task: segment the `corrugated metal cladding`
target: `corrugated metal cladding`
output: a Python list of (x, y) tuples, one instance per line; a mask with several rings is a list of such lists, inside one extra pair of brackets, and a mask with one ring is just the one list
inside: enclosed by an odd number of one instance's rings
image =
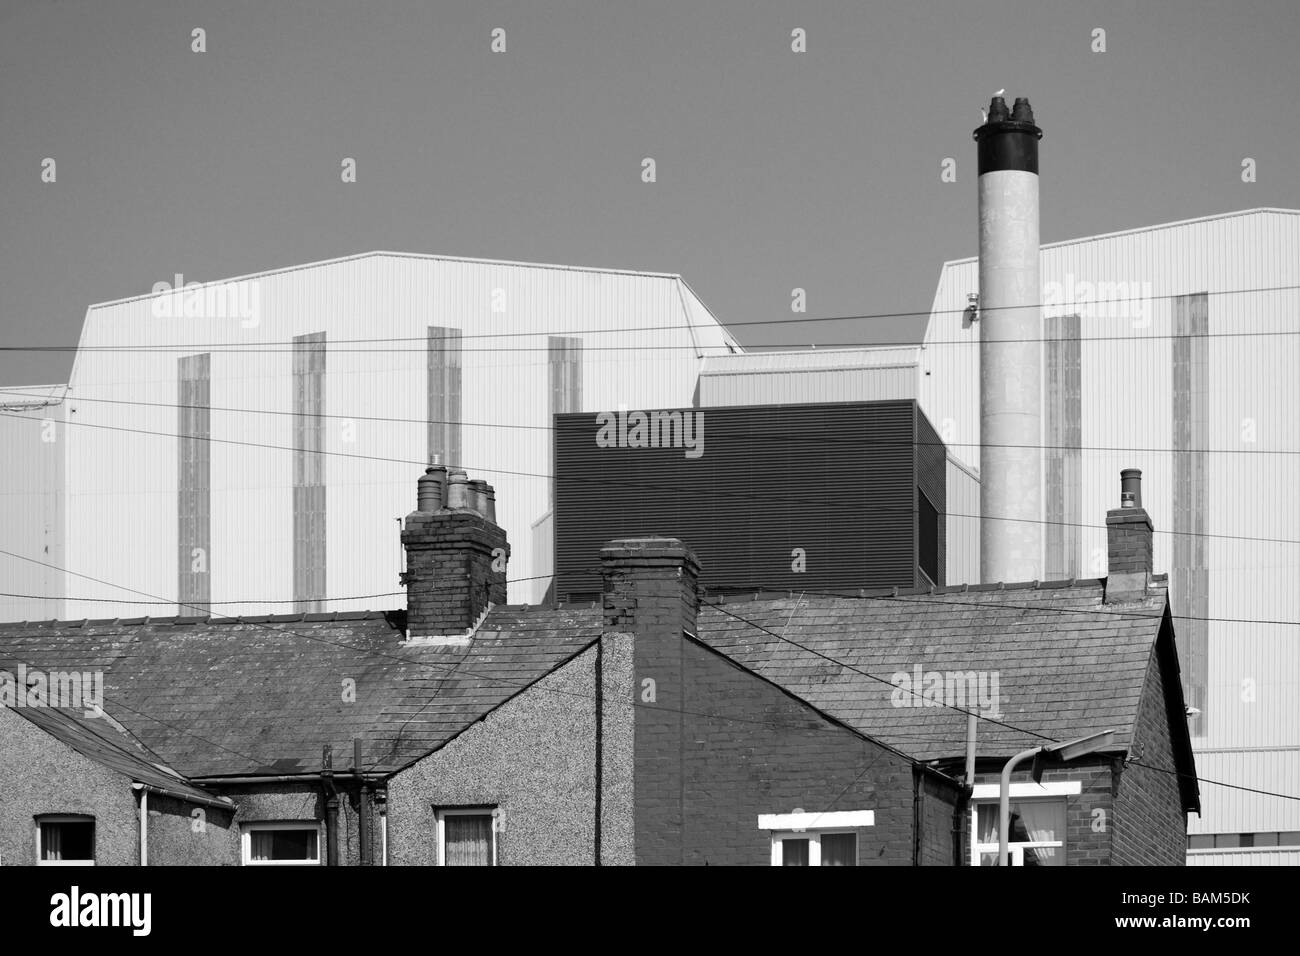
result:
[[(1199, 682), (1198, 631), (1204, 629), (1204, 723), (1193, 726), (1196, 749), (1244, 748), (1241, 773), (1254, 780), (1267, 775), (1257, 748), (1300, 746), (1300, 628), (1290, 622), (1300, 621), (1300, 497), (1294, 493), (1300, 460), (1300, 327), (1300, 210), (1250, 210), (1228, 215), (1046, 245), (1041, 250), (1046, 322), (1061, 314), (1080, 313), (1080, 510), (1077, 558), (1081, 577), (1106, 574), (1105, 511), (1118, 505), (1118, 473), (1125, 466), (1143, 469), (1143, 502), (1155, 525), (1155, 570), (1172, 572), (1171, 593), (1184, 680)], [(978, 291), (977, 262), (973, 258), (944, 265), (922, 354), (920, 403), (959, 459), (979, 467), (979, 322), (962, 327), (967, 294)], [(1232, 791), (1203, 785), (1206, 814), (1212, 815)], [(1249, 832), (1255, 827), (1246, 821), (1227, 830)], [(1200, 299), (1208, 303), (1203, 322), (1197, 317)]]
[[(599, 415), (557, 415), (555, 432), (557, 489), (554, 523), (557, 598), (583, 601), (600, 592), (599, 549), (612, 538), (659, 534), (683, 539), (700, 557), (704, 585), (717, 591), (758, 589), (805, 590), (915, 585), (920, 583), (917, 567), (917, 497), (919, 485), (941, 513), (946, 506), (943, 447), (911, 401), (737, 407), (671, 410), (691, 418), (702, 454), (692, 459), (685, 447), (628, 447), (634, 440), (604, 448)], [(943, 554), (943, 523), (938, 522), (936, 552)]]
[(1186, 862), (1188, 866), (1300, 866), (1300, 848), (1289, 847), (1287, 848), (1189, 851)]
[(719, 356), (707, 360), (700, 376), (699, 403), (702, 407), (765, 404), (908, 400), (916, 399), (919, 348), (874, 347), (848, 350), (810, 350), (755, 353)]
[[(1300, 801), (1268, 794), (1300, 795), (1300, 748), (1289, 748), (1242, 750), (1204, 750), (1196, 752), (1196, 763), (1204, 806), (1201, 816), (1189, 818), (1188, 830), (1192, 834), (1300, 832)], [(1219, 787), (1209, 781), (1218, 781), (1233, 784), (1231, 788)]]
[(0, 388), (0, 507), (1, 548), (18, 556), (0, 553), (0, 593), (0, 621), (46, 620), (64, 616), (64, 595), (69, 593), (66, 577), (55, 569), (64, 567), (63, 496), (66, 433), (65, 385)]
[[(550, 572), (533, 564), (532, 525), (549, 510), (551, 336), (582, 343), (564, 361), (581, 372), (580, 411), (691, 404), (703, 357), (732, 349), (731, 338), (677, 276), (377, 253), (206, 285), (203, 290), (242, 287), (245, 295), (225, 297), (256, 308), (235, 312), (185, 307), (187, 294), (148, 296), (90, 307), (74, 365), (69, 403), (66, 567), (155, 597), (155, 604), (130, 591), (78, 578), (74, 595), (105, 600), (70, 602), (65, 613), (73, 618), (170, 614), (178, 597), (178, 356), (210, 351), (210, 589), (212, 608), (231, 615), (285, 612), (297, 600), (321, 601), (324, 611), (399, 608), (405, 600), (397, 576), (403, 565), (397, 522), (415, 506), (415, 483), (432, 454), (447, 456), (496, 488), (498, 518), (511, 540), (511, 601), (528, 600), (536, 577)], [(322, 371), (294, 365), (321, 355), (293, 347), (295, 336), (325, 335)], [(430, 419), (451, 423), (449, 430), (430, 429)], [(125, 567), (119, 557), (129, 545), (133, 560)]]

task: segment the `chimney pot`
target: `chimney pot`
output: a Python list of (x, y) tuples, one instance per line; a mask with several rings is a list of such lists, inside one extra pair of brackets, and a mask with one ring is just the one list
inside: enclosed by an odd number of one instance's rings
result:
[(463, 509), (471, 507), (467, 473), (460, 470), (454, 470), (450, 472), (446, 500), (446, 507), (453, 509)]
[(1019, 97), (1015, 99), (1011, 117), (1012, 121), (1021, 123), (1034, 124), (1034, 118), (1032, 109), (1027, 98), (1023, 97)]
[(468, 506), (481, 515), (487, 518), (487, 482), (482, 480), (471, 480), (469, 484), (469, 501)]
[(431, 512), (439, 510), (443, 505), (445, 500), (447, 477), (447, 469), (443, 466), (430, 466), (417, 482), (417, 510), (421, 512)]
[(1121, 470), (1121, 508), (1142, 508), (1141, 487), (1141, 470), (1134, 468)]

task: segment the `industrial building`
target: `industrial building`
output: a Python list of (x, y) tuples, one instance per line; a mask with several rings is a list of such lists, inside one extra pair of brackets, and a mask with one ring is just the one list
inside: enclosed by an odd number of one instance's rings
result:
[[(1041, 245), (1039, 266), (1043, 295), (1039, 438), (1021, 442), (1041, 449), (1042, 514), (1028, 523), (1041, 538), (1040, 580), (1092, 577), (1107, 573), (1106, 526), (1090, 517), (1112, 499), (1113, 475), (1124, 466), (1141, 467), (1154, 526), (1155, 567), (1167, 568), (1198, 771), (1207, 779), (1280, 794), (1300, 793), (1300, 653), (1295, 621), (1300, 620), (1300, 503), (1294, 493), (1300, 456), (1300, 379), (1300, 210), (1251, 210)], [(973, 257), (944, 263), (923, 343), (919, 346), (756, 353), (710, 358), (701, 373), (700, 404), (744, 402), (916, 399), (947, 448), (946, 581), (980, 581), (980, 540), (981, 516), (982, 459), (980, 342), (988, 301), (980, 302), (979, 259)], [(1202, 787), (1203, 812), (1190, 820), (1190, 865), (1300, 865), (1300, 806), (1295, 801), (1208, 784)]]
[[(592, 601), (600, 595), (600, 576), (589, 556), (607, 540), (645, 533), (672, 534), (690, 542), (704, 569), (701, 583), (714, 594), (771, 590), (818, 591), (888, 587), (910, 588), (944, 584), (945, 449), (914, 401), (858, 402), (783, 404), (652, 410), (614, 415), (561, 415), (556, 417), (555, 596), (562, 601)], [(683, 423), (694, 447), (688, 450), (654, 432), (654, 423)], [(645, 422), (646, 442), (633, 441), (638, 422)]]
[[(162, 283), (154, 293), (89, 307), (67, 389), (9, 389), (0, 399), (0, 423), (6, 442), (1, 547), (22, 557), (0, 556), (9, 593), (4, 609), (7, 620), (206, 613), (240, 614), (360, 609), (396, 591), (402, 555), (385, 529), (403, 514), (410, 468), (434, 462), (471, 468), (501, 496), (500, 520), (516, 544), (509, 571), (515, 601), (534, 597), (533, 536), (549, 534), (552, 415), (556, 413), (690, 404), (704, 358), (740, 350), (680, 276), (390, 253), (373, 253), (204, 284)], [(42, 441), (47, 419), (55, 421), (57, 441)], [(34, 559), (68, 570), (67, 575), (33, 563)]]

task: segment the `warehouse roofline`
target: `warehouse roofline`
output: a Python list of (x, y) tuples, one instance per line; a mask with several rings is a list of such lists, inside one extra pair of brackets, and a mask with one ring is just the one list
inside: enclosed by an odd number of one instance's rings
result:
[[(1300, 209), (1291, 209), (1276, 207), (1257, 207), (1247, 209), (1164, 223), (1156, 224), (1083, 237), (1078, 237), (1040, 245), (1040, 251), (1093, 241), (1114, 238), (1218, 220), (1265, 213), (1293, 215), (1300, 216)], [(978, 255), (943, 261), (943, 268), (978, 262)]]
[[(673, 279), (684, 282), (680, 274), (544, 263), (379, 250), (299, 264), (197, 283), (201, 287), (227, 284), (321, 267), (379, 257), (416, 259), (462, 263), (520, 267), (652, 278)], [(88, 307), (92, 310), (152, 298), (175, 291), (169, 289), (164, 292), (151, 292), (93, 303)]]

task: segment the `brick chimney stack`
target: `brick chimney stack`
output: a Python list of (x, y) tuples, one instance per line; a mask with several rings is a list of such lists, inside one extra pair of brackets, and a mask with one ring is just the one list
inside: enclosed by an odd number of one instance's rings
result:
[(1105, 599), (1107, 603), (1142, 600), (1147, 594), (1153, 567), (1153, 527), (1150, 517), (1142, 506), (1141, 489), (1141, 470), (1129, 468), (1121, 471), (1121, 507), (1108, 511), (1106, 520), (1108, 537), (1108, 573)]
[(502, 604), (507, 600), (506, 570), (510, 550), (505, 533), (480, 503), (491, 494), (490, 486), (479, 482), (486, 491), (480, 495), (468, 494), (469, 482), (465, 473), (434, 465), (418, 481), (417, 509), (406, 517), (401, 537), (406, 554), (406, 570), (400, 577), (407, 590), (407, 626), (409, 639), (470, 635), (491, 604)]
[(696, 630), (699, 564), (696, 557), (682, 541), (672, 538), (645, 537), (612, 540), (600, 552), (602, 565), (604, 629), (652, 637), (657, 634), (679, 637), (682, 630), (694, 635)]

